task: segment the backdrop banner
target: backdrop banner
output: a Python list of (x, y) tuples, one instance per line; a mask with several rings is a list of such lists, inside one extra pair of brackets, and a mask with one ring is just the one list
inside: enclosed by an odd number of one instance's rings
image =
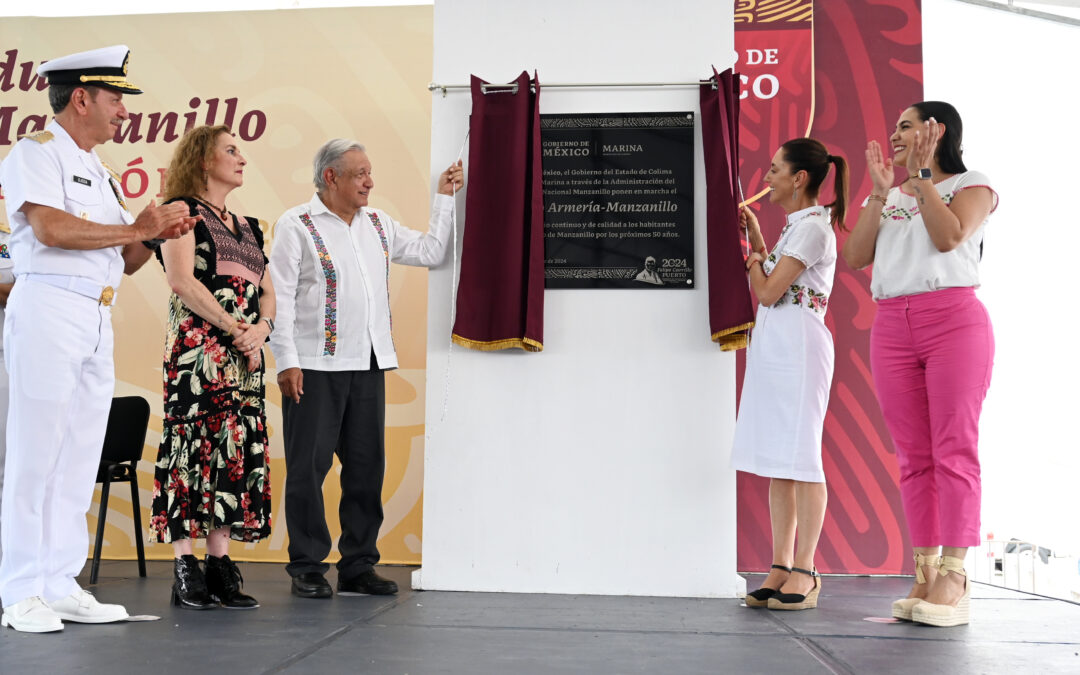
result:
[[(352, 138), (366, 144), (377, 181), (372, 203), (413, 228), (426, 229), (430, 207), (430, 96), (426, 89), (432, 64), (432, 10), (431, 6), (69, 18), (5, 18), (0, 27), (0, 157), (6, 156), (19, 135), (42, 129), (50, 116), (44, 82), (35, 76), (41, 61), (112, 44), (127, 44), (131, 50), (128, 74), (147, 93), (124, 98), (130, 114), (114, 141), (97, 147), (98, 155), (120, 173), (129, 208), (135, 213), (161, 195), (162, 179), (176, 143), (187, 127), (203, 124), (229, 124), (247, 161), (245, 184), (230, 196), (229, 209), (274, 223), (284, 210), (309, 200), (313, 192), (312, 161), (316, 148), (332, 137)], [(390, 291), (400, 369), (387, 373), (387, 474), (384, 488), (385, 520), (378, 543), (384, 562), (420, 562), (423, 471), (427, 269), (393, 266)], [(162, 362), (169, 289), (160, 266), (153, 260), (122, 284), (115, 310), (117, 395), (141, 395), (151, 403), (153, 411), (139, 478), (145, 526), (162, 419)], [(286, 525), (281, 502), (284, 475), (280, 399), (272, 356), (267, 348), (267, 408), (272, 461), (274, 529), (270, 538), (257, 544), (233, 544), (231, 555), (241, 560), (287, 561)], [(103, 557), (132, 560), (135, 553), (131, 506), (125, 490), (112, 490)], [(340, 493), (337, 468), (323, 486), (327, 504), (336, 504)], [(146, 552), (150, 559), (172, 559), (172, 546), (150, 545)], [(340, 534), (336, 508), (326, 509), (332, 536)], [(265, 233), (270, 250), (273, 231)]]
[[(743, 77), (740, 162), (743, 186), (748, 200), (764, 196), (762, 178), (777, 147), (790, 138), (809, 135), (824, 142), (833, 154), (843, 155), (850, 164), (852, 205), (847, 223), (853, 227), (861, 201), (872, 188), (866, 173), (865, 150), (868, 139), (886, 140), (901, 110), (922, 99), (922, 33), (920, 0), (891, 0), (854, 6), (843, 2), (763, 2), (738, 0), (735, 6), (737, 67)], [(910, 549), (897, 486), (898, 474), (894, 450), (879, 410), (869, 368), (869, 334), (876, 307), (869, 293), (870, 270), (853, 271), (840, 259), (826, 321), (836, 345), (836, 365), (824, 431), (823, 450), (829, 502), (817, 560), (820, 571), (842, 573), (911, 573)], [(767, 479), (738, 473), (738, 570), (767, 571), (771, 562)], [(775, 243), (783, 223), (782, 212), (766, 204), (757, 210), (768, 245)], [(821, 203), (832, 202), (832, 188), (822, 189)], [(842, 246), (846, 236), (840, 232), (837, 246)]]

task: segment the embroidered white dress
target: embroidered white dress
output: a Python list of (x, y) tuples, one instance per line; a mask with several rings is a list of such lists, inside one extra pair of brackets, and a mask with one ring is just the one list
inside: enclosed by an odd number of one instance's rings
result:
[(837, 255), (835, 237), (824, 207), (816, 206), (787, 215), (787, 223), (774, 249), (762, 266), (768, 276), (784, 255), (799, 259), (806, 267), (776, 304), (769, 306), (759, 305), (751, 338), (731, 457), (732, 468), (766, 477), (815, 482), (825, 482), (822, 464), (822, 432), (834, 366), (834, 350), (832, 336), (824, 322), (829, 296), (832, 290)]

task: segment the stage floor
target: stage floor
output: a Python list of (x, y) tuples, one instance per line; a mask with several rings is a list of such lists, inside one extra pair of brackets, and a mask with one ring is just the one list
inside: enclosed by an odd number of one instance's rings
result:
[[(260, 600), (262, 607), (252, 611), (184, 611), (170, 607), (171, 563), (149, 562), (147, 579), (137, 577), (135, 562), (104, 562), (95, 593), (102, 601), (125, 603), (130, 613), (160, 615), (161, 621), (104, 625), (68, 624), (62, 633), (35, 635), (0, 628), (0, 671), (3, 675), (73, 673), (192, 673), (196, 675), (264, 673), (457, 673), (482, 674), (577, 673), (937, 673), (1080, 672), (1080, 605), (975, 584), (973, 588), (972, 625), (947, 629), (864, 620), (888, 615), (891, 600), (906, 593), (909, 578), (826, 577), (818, 610), (783, 612), (746, 608), (740, 600), (430, 592), (409, 591), (410, 567), (379, 568), (401, 585), (401, 595), (388, 597), (334, 597), (327, 601), (292, 597), (282, 564), (240, 563), (246, 590)], [(757, 587), (761, 578), (752, 574), (747, 585)]]

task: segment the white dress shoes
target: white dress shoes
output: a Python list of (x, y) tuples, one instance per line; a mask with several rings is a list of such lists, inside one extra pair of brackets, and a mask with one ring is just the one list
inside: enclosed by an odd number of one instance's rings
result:
[(45, 603), (41, 597), (34, 596), (4, 608), (0, 623), (4, 627), (11, 627), (21, 632), (41, 633), (59, 631), (64, 628), (60, 617)]
[(106, 623), (126, 620), (129, 615), (122, 605), (99, 603), (91, 593), (80, 588), (70, 595), (53, 602), (49, 605), (56, 616), (65, 621), (81, 623)]

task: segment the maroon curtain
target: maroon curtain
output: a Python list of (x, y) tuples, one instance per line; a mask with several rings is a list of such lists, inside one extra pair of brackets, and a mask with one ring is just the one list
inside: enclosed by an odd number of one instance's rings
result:
[(748, 330), (753, 326), (754, 309), (747, 284), (738, 218), (740, 192), (738, 180), (739, 80), (730, 69), (718, 74), (714, 68), (714, 81), (700, 86), (700, 101), (706, 177), (707, 209), (706, 221), (710, 331), (712, 339), (726, 352), (747, 347)]
[(471, 81), (473, 107), (470, 121), (469, 178), (456, 316), (452, 332), (453, 342), (468, 348), (486, 351), (516, 348), (539, 353), (543, 348), (544, 260), (542, 174), (539, 105), (540, 83), (524, 72), (510, 85), (482, 91), (486, 82), (473, 75)]

